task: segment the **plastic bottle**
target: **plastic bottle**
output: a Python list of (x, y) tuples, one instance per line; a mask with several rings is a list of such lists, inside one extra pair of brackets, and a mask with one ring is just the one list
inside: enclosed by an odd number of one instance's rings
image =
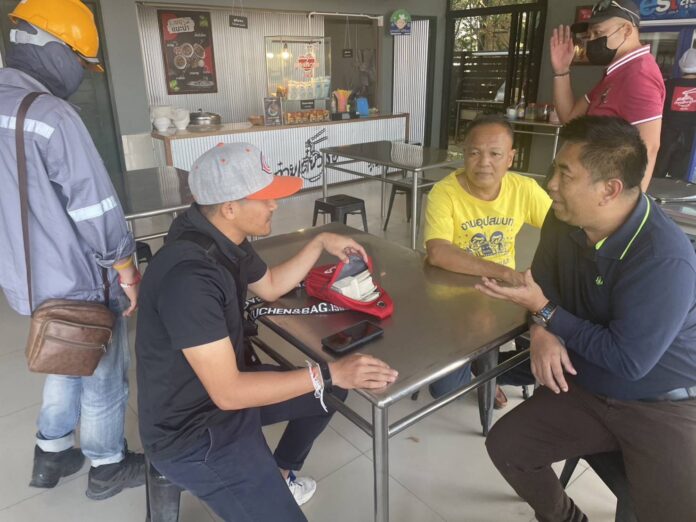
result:
[(336, 97), (332, 95), (331, 98), (331, 102), (330, 109), (332, 114), (334, 114), (337, 112), (337, 108)]
[(524, 94), (522, 94), (519, 102), (516, 107), (517, 115), (517, 119), (520, 120), (525, 118), (526, 110), (526, 103)]

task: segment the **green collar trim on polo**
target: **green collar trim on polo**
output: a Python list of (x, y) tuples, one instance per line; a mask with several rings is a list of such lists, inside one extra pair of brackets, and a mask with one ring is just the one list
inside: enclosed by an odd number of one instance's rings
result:
[(641, 222), (639, 226), (636, 231), (619, 258), (619, 260), (623, 260), (630, 248), (636, 238), (643, 228), (650, 214), (650, 209), (651, 207), (649, 198), (644, 194), (641, 196), (646, 199), (646, 208), (645, 213)]
[(599, 250), (604, 244), (608, 237), (606, 237), (604, 238), (595, 244), (595, 250)]

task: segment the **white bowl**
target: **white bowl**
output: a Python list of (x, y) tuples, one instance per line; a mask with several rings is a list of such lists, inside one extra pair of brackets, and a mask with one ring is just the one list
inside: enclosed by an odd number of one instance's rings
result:
[(189, 118), (187, 118), (183, 120), (176, 120), (173, 122), (176, 129), (181, 130), (185, 130), (187, 127), (189, 123)]
[(154, 123), (155, 120), (159, 118), (171, 118), (172, 114), (172, 105), (163, 105), (161, 106), (152, 106), (150, 110), (151, 121)]
[(154, 125), (156, 129), (160, 132), (165, 132), (169, 127), (171, 123), (171, 122), (170, 118), (166, 117), (159, 117), (154, 120)]

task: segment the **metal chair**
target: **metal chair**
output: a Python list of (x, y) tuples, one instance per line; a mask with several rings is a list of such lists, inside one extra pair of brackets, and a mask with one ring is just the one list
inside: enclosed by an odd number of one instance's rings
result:
[(315, 226), (319, 214), (330, 214), (332, 222), (338, 222), (346, 224), (348, 214), (349, 215), (361, 213), (364, 231), (368, 231), (365, 206), (364, 200), (343, 194), (339, 194), (324, 198), (320, 198), (315, 201), (312, 226)]
[(622, 455), (619, 451), (584, 456), (566, 460), (564, 467), (559, 478), (563, 488), (567, 486), (580, 458), (584, 459), (597, 474), (617, 498), (615, 522), (637, 522), (631, 498)]
[(146, 473), (146, 505), (147, 509), (146, 522), (179, 522), (180, 495), (183, 490), (178, 486), (172, 483), (148, 461)]

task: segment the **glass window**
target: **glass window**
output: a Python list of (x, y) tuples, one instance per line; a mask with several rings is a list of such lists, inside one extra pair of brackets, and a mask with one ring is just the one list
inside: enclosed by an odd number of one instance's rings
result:
[(502, 6), (509, 5), (522, 4), (537, 3), (537, 0), (450, 0), (449, 5), (450, 10), (462, 10), (480, 8)]

